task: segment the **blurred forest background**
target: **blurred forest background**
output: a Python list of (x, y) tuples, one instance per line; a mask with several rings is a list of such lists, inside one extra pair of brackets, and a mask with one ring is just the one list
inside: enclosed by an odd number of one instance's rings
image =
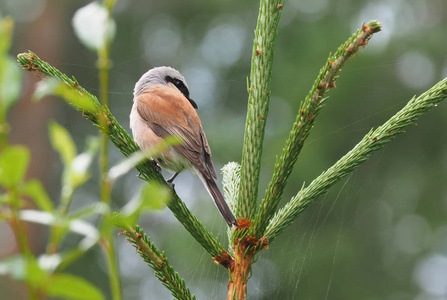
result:
[[(447, 299), (447, 103), (441, 103), (401, 135), (305, 211), (293, 225), (266, 250), (261, 253), (248, 286), (249, 299)], [(345, 66), (301, 153), (285, 193), (283, 203), (295, 195), (304, 182), (308, 183), (354, 146), (371, 128), (381, 125), (415, 95), (423, 92), (447, 75), (447, 2), (443, 0), (394, 0), (390, 1), (344, 0), (287, 0), (283, 9), (273, 67), (272, 95), (261, 175), (261, 197), (271, 177), (275, 156), (279, 154), (300, 106), (329, 54), (365, 22), (375, 18), (383, 24), (383, 30)], [(258, 13), (258, 1), (179, 1), (140, 1), (118, 0), (113, 11), (117, 32), (111, 48), (112, 68), (110, 72), (110, 110), (127, 130), (134, 84), (143, 73), (154, 66), (169, 65), (180, 70), (187, 80), (209, 141), (217, 169), (230, 161), (240, 162), (241, 157), (247, 99), (246, 85), (249, 74), (253, 35)], [(47, 0), (0, 0), (0, 13), (14, 17), (15, 23), (12, 56), (31, 50), (69, 76), (74, 75), (82, 86), (94, 94), (99, 95), (96, 54), (84, 48), (75, 36), (71, 22), (74, 12), (91, 1)], [(10, 142), (32, 147), (31, 167), (26, 177), (41, 179), (54, 201), (58, 201), (62, 165), (48, 138), (48, 122), (54, 118), (72, 133), (79, 149), (83, 149), (86, 135), (98, 135), (96, 128), (60, 99), (50, 97), (36, 104), (30, 100), (39, 78), (23, 71), (23, 88), (21, 97), (7, 117), (11, 126)], [(161, 250), (165, 250), (172, 264), (198, 299), (223, 299), (227, 293), (228, 272), (213, 263), (209, 256), (175, 219), (169, 209), (144, 215), (138, 222)], [(123, 237), (115, 237), (124, 299), (169, 299), (170, 295)], [(225, 242), (226, 226), (199, 180), (185, 171), (176, 180), (176, 190), (199, 219)], [(109, 295), (106, 263), (99, 247), (95, 247), (69, 268), (68, 272), (85, 277)], [(119, 181), (113, 189), (112, 206), (118, 209), (133, 197), (142, 183), (135, 170)], [(92, 201), (98, 201), (98, 167), (89, 182), (75, 194), (70, 210), (78, 210)], [(28, 299), (22, 285), (6, 277), (0, 277), (1, 299)], [(0, 224), (0, 259), (17, 251), (15, 238), (6, 222)], [(29, 230), (33, 253), (43, 253), (48, 231), (44, 226), (30, 225)], [(112, 146), (109, 153), (111, 163), (121, 159), (122, 155)], [(67, 240), (63, 246), (68, 247), (78, 241)]]

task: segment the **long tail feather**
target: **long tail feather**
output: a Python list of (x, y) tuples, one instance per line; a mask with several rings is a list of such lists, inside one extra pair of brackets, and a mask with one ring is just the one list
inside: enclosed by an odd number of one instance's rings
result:
[(204, 176), (200, 176), (207, 189), (209, 193), (212, 197), (220, 213), (230, 227), (233, 225), (239, 228), (239, 226), (231, 210), (227, 204), (222, 194), (215, 181), (211, 178), (207, 179), (202, 177)]

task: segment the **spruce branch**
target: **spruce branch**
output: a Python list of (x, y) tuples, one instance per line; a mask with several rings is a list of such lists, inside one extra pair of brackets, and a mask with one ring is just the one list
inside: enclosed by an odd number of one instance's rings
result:
[(137, 226), (132, 227), (128, 225), (116, 224), (125, 231), (121, 233), (128, 237), (128, 241), (137, 249), (137, 251), (147, 264), (155, 271), (155, 275), (167, 289), (171, 291), (172, 296), (176, 299), (182, 299), (186, 300), (195, 299), (195, 295), (191, 295), (190, 290), (186, 287), (184, 279), (180, 278), (177, 272), (175, 272), (173, 267), (169, 265), (168, 259), (166, 258), (165, 254), (160, 252), (150, 240), (150, 238)]
[[(53, 78), (67, 85), (74, 94), (78, 95), (82, 95), (88, 99), (89, 109), (85, 110), (86, 104), (79, 105), (79, 102), (67, 99), (67, 102), (81, 112), (89, 120), (103, 133), (107, 135), (109, 139), (126, 157), (140, 149), (129, 135), (116, 120), (107, 107), (100, 104), (97, 98), (88, 92), (78, 83), (74, 77), (71, 79), (49, 64), (43, 61), (34, 53), (30, 51), (29, 53), (23, 53), (18, 55), (18, 64), (25, 70), (35, 72), (40, 76)], [(213, 257), (224, 255), (224, 250), (221, 244), (217, 240), (190, 211), (176, 193), (172, 189), (172, 199), (166, 204), (174, 215), (187, 230), (202, 246)], [(137, 170), (141, 173), (140, 178), (146, 181), (154, 180), (163, 185), (168, 185), (163, 177), (156, 169), (153, 164), (147, 161), (138, 165)]]
[(282, 152), (281, 156), (275, 163), (273, 175), (259, 209), (259, 213), (254, 223), (253, 232), (253, 236), (262, 236), (266, 226), (275, 212), (290, 174), (306, 139), (314, 125), (314, 122), (327, 97), (326, 95), (330, 88), (335, 87), (335, 82), (341, 69), (350, 57), (354, 55), (360, 48), (366, 46), (373, 34), (381, 30), (381, 25), (376, 21), (370, 21), (355, 33), (344, 43), (340, 46), (334, 55), (330, 54), (327, 62), (321, 70), (311, 90), (305, 99), (300, 104), (299, 110), (296, 119)]
[(241, 179), (240, 194), (238, 204), (236, 211), (236, 217), (242, 217), (250, 220), (254, 218), (256, 211), (260, 165), (265, 128), (268, 112), (268, 108), (270, 96), (270, 88), (274, 47), (276, 42), (278, 25), (283, 5), (284, 0), (277, 0), (273, 1), (261, 0), (260, 5), (252, 53), (249, 94), (248, 100), (247, 115), (241, 166)]
[[(229, 162), (221, 169), (223, 176), (222, 182), (223, 188), (224, 197), (230, 208), (234, 212), (237, 202), (239, 198), (240, 174), (240, 165), (235, 162)], [(230, 247), (229, 248), (231, 255), (232, 251), (231, 245), (232, 245), (233, 228), (228, 227), (227, 230), (228, 239)]]
[(418, 117), (431, 109), (447, 97), (447, 78), (446, 78), (418, 97), (414, 97), (398, 112), (386, 122), (375, 130), (372, 129), (356, 146), (326, 171), (324, 172), (314, 180), (305, 188), (301, 189), (296, 196), (291, 199), (271, 220), (267, 227), (264, 235), (270, 242), (276, 237), (288, 226), (292, 223), (303, 210), (319, 196), (327, 192), (328, 188), (347, 175), (351, 172), (358, 166), (365, 161), (376, 151), (382, 148), (387, 143), (391, 141), (400, 133), (405, 132), (404, 127), (414, 124)]

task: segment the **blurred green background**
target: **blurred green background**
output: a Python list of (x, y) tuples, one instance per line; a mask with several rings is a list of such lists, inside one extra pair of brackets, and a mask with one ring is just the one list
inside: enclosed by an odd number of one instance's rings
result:
[[(305, 211), (294, 224), (259, 256), (248, 285), (249, 299), (447, 299), (447, 103), (441, 103), (398, 138), (379, 152)], [(308, 183), (354, 146), (371, 128), (381, 125), (415, 95), (422, 93), (447, 75), (447, 2), (443, 0), (415, 0), (369, 1), (287, 0), (283, 10), (273, 67), (272, 96), (266, 135), (260, 186), (262, 196), (272, 174), (272, 167), (295, 118), (300, 102), (306, 95), (328, 56), (367, 20), (376, 19), (383, 23), (383, 30), (345, 66), (301, 153), (285, 193), (283, 203), (298, 192), (304, 181)], [(187, 80), (210, 144), (215, 165), (219, 168), (229, 161), (240, 161), (247, 101), (246, 79), (249, 75), (253, 35), (258, 13), (258, 1), (179, 1), (140, 1), (118, 0), (113, 15), (117, 25), (117, 33), (111, 49), (110, 98), (112, 112), (127, 130), (134, 84), (144, 72), (155, 66), (169, 65), (180, 70)], [(95, 53), (82, 46), (74, 34), (71, 22), (74, 12), (91, 1), (47, 0), (0, 0), (0, 13), (16, 19), (12, 55), (31, 50), (69, 76), (74, 75), (82, 86), (94, 94), (99, 95)], [(70, 130), (81, 150), (86, 135), (97, 135), (96, 129), (60, 99), (49, 98), (37, 104), (30, 100), (39, 78), (23, 71), (24, 83), (21, 98), (9, 114), (11, 143), (31, 146), (32, 159), (28, 177), (42, 179), (53, 200), (58, 201), (62, 164), (49, 143), (47, 125), (50, 119), (55, 119)], [(177, 222), (169, 209), (143, 216), (139, 223), (160, 249), (165, 250), (170, 262), (199, 299), (225, 299), (228, 280), (227, 270), (213, 263), (209, 256)], [(116, 242), (124, 299), (169, 299), (170, 295), (123, 237), (117, 237)], [(225, 243), (226, 226), (199, 180), (187, 172), (176, 178), (176, 189), (191, 210)], [(98, 246), (69, 268), (68, 272), (85, 277), (108, 294), (107, 265)], [(114, 186), (112, 203), (117, 210), (135, 195), (142, 183), (133, 171)], [(97, 169), (89, 183), (76, 193), (71, 209), (76, 210), (99, 198)], [(27, 299), (23, 286), (5, 277), (0, 277), (1, 299)], [(6, 223), (0, 223), (0, 259), (17, 251), (12, 231)], [(43, 252), (49, 230), (33, 224), (29, 229), (34, 254)], [(110, 160), (113, 164), (123, 156), (111, 146)], [(65, 242), (65, 248), (79, 241), (74, 238)]]

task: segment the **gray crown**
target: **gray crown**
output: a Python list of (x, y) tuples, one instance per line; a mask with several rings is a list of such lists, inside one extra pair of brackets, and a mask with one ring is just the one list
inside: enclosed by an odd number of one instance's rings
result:
[(166, 78), (170, 78), (175, 79), (182, 81), (184, 85), (188, 88), (185, 78), (182, 76), (180, 72), (175, 69), (171, 67), (166, 66), (162, 66), (151, 69), (144, 74), (142, 76), (138, 81), (135, 86), (134, 91), (134, 97), (137, 97), (157, 85), (167, 85), (168, 83)]

